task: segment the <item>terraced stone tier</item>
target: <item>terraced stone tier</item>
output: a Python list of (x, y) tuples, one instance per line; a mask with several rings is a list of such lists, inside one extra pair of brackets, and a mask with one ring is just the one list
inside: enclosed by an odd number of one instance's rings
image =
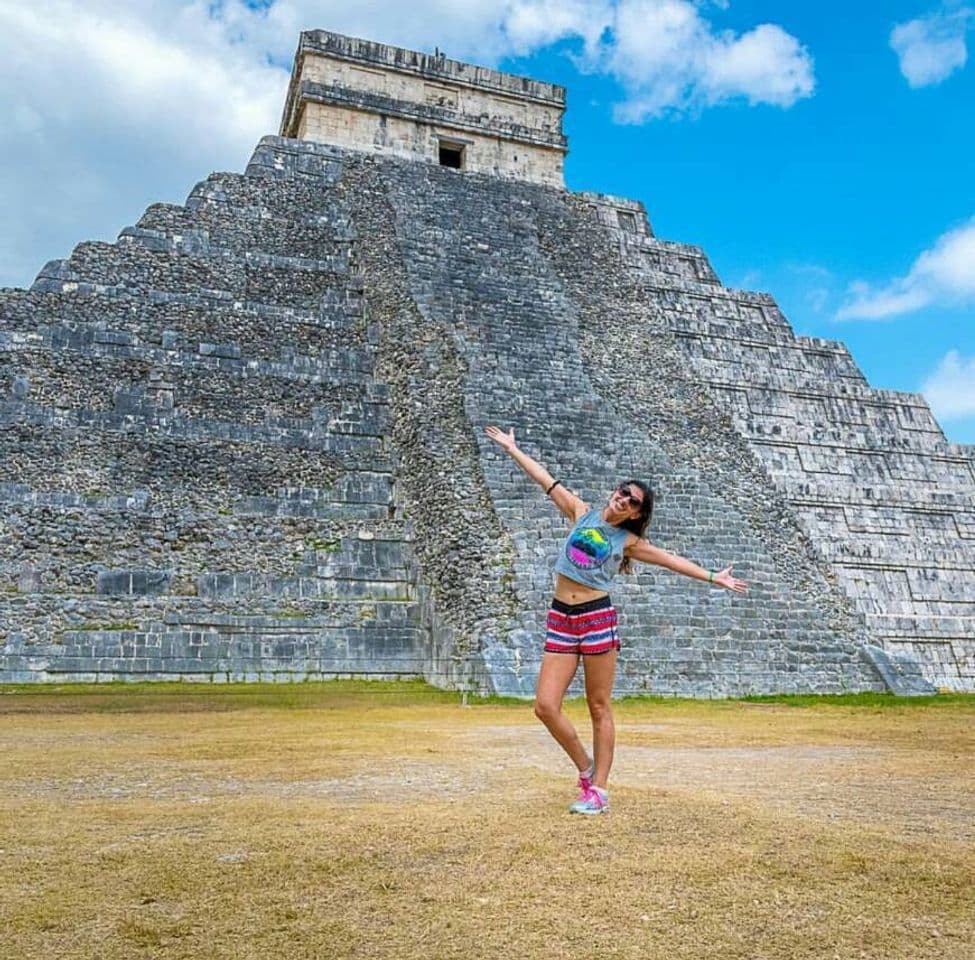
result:
[[(842, 345), (795, 336), (776, 310), (756, 312), (754, 298), (726, 290), (708, 300), (662, 281), (660, 266), (645, 271), (648, 301), (660, 308), (690, 363), (693, 377), (729, 410), (733, 426), (763, 463), (773, 484), (788, 498), (802, 524), (858, 608), (865, 613), (876, 643), (893, 654), (913, 656), (930, 682), (954, 689), (975, 690), (975, 672), (972, 667), (975, 631), (975, 551), (971, 531), (975, 518), (975, 475), (969, 455), (947, 441), (921, 395), (870, 388)], [(895, 631), (889, 626), (892, 617), (901, 625)]]
[(0, 680), (125, 677), (262, 678), (421, 674), (442, 683), (526, 694), (533, 689), (555, 556), (567, 524), (483, 434), (486, 423), (516, 424), (523, 445), (593, 504), (624, 477), (648, 477), (659, 492), (651, 539), (711, 568), (734, 562), (753, 590), (740, 598), (653, 568), (622, 579), (615, 596), (624, 616), (620, 690), (711, 696), (776, 691), (831, 691), (925, 684), (975, 689), (975, 465), (972, 449), (948, 444), (920, 396), (871, 389), (842, 343), (796, 336), (770, 296), (724, 288), (699, 248), (654, 239), (638, 203), (265, 137), (244, 174), (213, 174), (181, 205), (156, 204), (114, 244), (86, 243), (44, 268), (30, 291), (0, 291)]
[(394, 453), (388, 446), (388, 393), (374, 376), (376, 335), (364, 322), (361, 283), (350, 270), (355, 231), (332, 189), (343, 167), (331, 161), (289, 183), (281, 175), (216, 175), (194, 189), (185, 207), (155, 206), (114, 244), (81, 244), (67, 260), (48, 264), (31, 290), (0, 293), (0, 497), (4, 517), (0, 553), (0, 679), (99, 679), (107, 677), (296, 678), (357, 674), (419, 675), (430, 667), (411, 547), (412, 531), (397, 502)]
[(233, 329), (235, 336), (228, 353), (236, 350), (249, 359), (293, 361), (296, 356), (314, 358), (331, 351), (341, 351), (333, 360), (349, 357), (355, 362), (368, 355), (360, 350), (370, 339), (363, 319), (361, 286), (344, 282), (329, 290), (313, 311), (301, 311), (192, 294), (170, 295), (148, 290), (145, 294), (88, 290), (65, 293), (0, 292), (4, 324), (0, 334), (0, 342), (5, 348), (14, 343), (86, 351), (99, 344), (157, 346), (164, 349), (206, 354), (216, 331)]

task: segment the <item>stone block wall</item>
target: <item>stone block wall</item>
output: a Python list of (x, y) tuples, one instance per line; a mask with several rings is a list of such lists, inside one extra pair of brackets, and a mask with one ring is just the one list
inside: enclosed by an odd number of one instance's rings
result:
[[(356, 109), (363, 101), (342, 91), (308, 88), (296, 136), (301, 139), (359, 149), (363, 143), (370, 143), (375, 152), (401, 158), (421, 159), (437, 165), (441, 142), (462, 149), (464, 170), (558, 186), (563, 185), (563, 153), (544, 146), (534, 146), (484, 133), (471, 124), (445, 120), (427, 111), (411, 116), (397, 116), (392, 112), (413, 113), (390, 102), (377, 102), (376, 107), (388, 112), (383, 113)], [(336, 103), (348, 103), (349, 109), (336, 109)], [(315, 95), (323, 97), (322, 103), (311, 98)]]
[(622, 579), (616, 594), (625, 633), (618, 690), (717, 696), (751, 693), (882, 689), (898, 682), (970, 687), (972, 642), (964, 633), (971, 562), (972, 451), (946, 445), (921, 400), (871, 390), (842, 345), (796, 338), (769, 297), (723, 289), (700, 248), (654, 239), (639, 204), (281, 138), (265, 138), (244, 175), (215, 174), (196, 187), (184, 205), (155, 205), (114, 244), (81, 244), (67, 260), (46, 265), (31, 290), (0, 292), (0, 501), (0, 681), (176, 676), (205, 679), (423, 675), (439, 683), (529, 695), (535, 682), (554, 555), (568, 525), (482, 431), (488, 423), (514, 424), (524, 447), (591, 503), (601, 503), (619, 479), (645, 477), (659, 493), (650, 539), (711, 568), (732, 562), (753, 588), (742, 598), (652, 567)]
[(220, 173), (199, 184), (184, 206), (155, 205), (114, 244), (80, 244), (68, 259), (46, 265), (31, 290), (0, 294), (0, 499), (4, 505), (0, 549), (0, 680), (126, 679), (295, 679), (353, 675), (424, 675), (429, 662), (408, 522), (396, 498), (396, 456), (388, 442), (389, 394), (374, 375), (376, 338), (363, 313), (363, 284), (350, 265), (355, 227), (333, 190), (344, 165), (322, 154), (275, 154), (259, 149), (246, 176)]
[(563, 186), (563, 167), (567, 144), (561, 128), (566, 96), (563, 87), (448, 59), (440, 54), (431, 55), (322, 31), (309, 31), (301, 35), (280, 130), (283, 136), (438, 164), (441, 142), (463, 151), (462, 168), (499, 177)]
[(873, 642), (891, 655), (912, 657), (932, 684), (959, 690), (975, 690), (975, 474), (969, 448), (948, 443), (922, 396), (871, 388), (841, 342), (796, 336), (771, 297), (723, 288), (700, 253), (692, 271), (680, 250), (663, 250), (659, 241), (617, 228), (614, 244), (641, 295), (661, 316), (689, 363), (690, 378), (727, 411), (734, 429), (762, 464), (763, 470), (865, 620)]
[[(533, 686), (544, 614), (551, 594), (552, 564), (569, 525), (482, 432), (487, 423), (515, 424), (523, 445), (590, 502), (600, 503), (619, 480), (634, 476), (651, 479), (660, 494), (653, 539), (710, 567), (733, 561), (755, 584), (747, 601), (652, 568), (624, 580), (618, 590), (625, 639), (618, 690), (720, 696), (776, 690), (805, 691), (878, 688), (879, 680), (860, 652), (866, 637), (863, 622), (836, 586), (823, 582), (825, 571), (795, 523), (783, 531), (787, 507), (772, 520), (750, 505), (769, 495), (767, 480), (743, 441), (720, 449), (721, 431), (703, 435), (697, 458), (676, 460), (689, 429), (678, 398), (646, 392), (639, 407), (605, 377), (617, 374), (626, 382), (644, 366), (671, 365), (673, 383), (687, 395), (687, 366), (675, 343), (648, 343), (636, 323), (650, 320), (646, 304), (630, 304), (633, 326), (618, 314), (619, 288), (604, 289), (598, 262), (607, 237), (600, 217), (588, 222), (569, 194), (406, 164), (377, 165), (391, 213), (362, 228), (363, 245), (397, 246), (424, 326), (436, 330), (439, 344), (433, 375), (438, 380), (448, 362), (461, 395), (478, 462), (444, 461), (445, 486), (462, 491), (486, 488), (503, 533), (502, 550), (470, 557), (465, 608), (481, 620), (503, 596), (506, 618), (480, 634), (479, 650), (496, 687), (528, 693)], [(511, 570), (503, 594), (489, 575), (499, 552), (510, 557)], [(743, 459), (749, 466), (748, 482), (728, 491)]]

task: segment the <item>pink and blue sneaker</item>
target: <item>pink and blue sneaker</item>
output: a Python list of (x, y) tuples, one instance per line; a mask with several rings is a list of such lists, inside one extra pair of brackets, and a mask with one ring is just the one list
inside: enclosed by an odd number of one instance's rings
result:
[(586, 815), (597, 815), (609, 812), (609, 800), (607, 792), (591, 785), (588, 790), (574, 803), (569, 808), (571, 812)]
[(587, 793), (592, 787), (592, 779), (594, 772), (592, 764), (585, 770), (579, 772), (578, 779), (578, 785), (580, 792), (579, 800), (583, 799)]

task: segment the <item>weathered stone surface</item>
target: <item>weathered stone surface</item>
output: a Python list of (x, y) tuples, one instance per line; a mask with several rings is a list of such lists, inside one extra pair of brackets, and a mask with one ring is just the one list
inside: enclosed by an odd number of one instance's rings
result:
[(450, 150), (458, 167), (512, 179), (563, 186), (563, 164), (568, 142), (561, 131), (566, 91), (560, 86), (447, 59), (441, 54), (431, 55), (323, 31), (306, 31), (301, 35), (280, 128), (281, 135), (436, 164), (442, 162), (441, 149)]
[(732, 563), (753, 588), (742, 598), (651, 568), (623, 578), (615, 595), (624, 615), (619, 690), (710, 696), (783, 691), (975, 689), (975, 488), (972, 449), (948, 444), (921, 397), (871, 389), (842, 344), (796, 336), (769, 296), (723, 288), (700, 248), (654, 238), (639, 203), (305, 142), (269, 137), (260, 143), (245, 174), (214, 174), (195, 188), (184, 206), (155, 205), (114, 244), (81, 244), (68, 259), (47, 264), (30, 291), (0, 291), (0, 681), (137, 678), (262, 679), (423, 675), (441, 683), (529, 695), (535, 683), (554, 555), (567, 527), (550, 503), (482, 433), (487, 423), (514, 424), (523, 446), (584, 497), (598, 503), (620, 478), (644, 477), (658, 490), (651, 539), (708, 567)]
[(929, 696), (937, 693), (937, 688), (923, 676), (921, 667), (917, 660), (902, 654), (890, 653), (882, 648), (871, 644), (865, 644), (863, 653), (880, 674), (890, 691), (901, 696)]

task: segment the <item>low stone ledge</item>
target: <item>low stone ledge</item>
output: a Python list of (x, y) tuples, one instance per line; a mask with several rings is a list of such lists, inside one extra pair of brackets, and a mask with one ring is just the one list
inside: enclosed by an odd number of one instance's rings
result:
[(136, 569), (107, 570), (97, 575), (96, 593), (101, 595), (122, 596), (159, 596), (167, 593), (174, 573), (168, 570)]

